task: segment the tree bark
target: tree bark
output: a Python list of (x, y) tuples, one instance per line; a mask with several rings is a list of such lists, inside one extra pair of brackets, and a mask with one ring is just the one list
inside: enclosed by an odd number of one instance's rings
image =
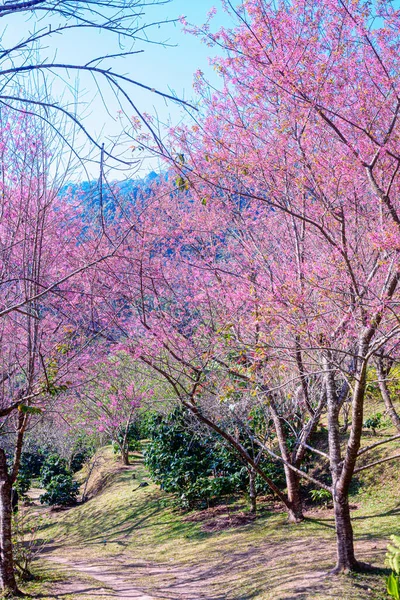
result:
[(298, 523), (304, 520), (303, 507), (300, 490), (300, 479), (298, 475), (291, 469), (285, 465), (284, 467), (286, 478), (287, 489), (289, 504), (288, 517), (289, 523)]
[(4, 450), (0, 448), (0, 584), (3, 595), (7, 597), (20, 595), (15, 578), (14, 567), (12, 541), (12, 515), (11, 492), (12, 487), (11, 478), (9, 474)]
[(255, 514), (257, 510), (257, 495), (255, 482), (256, 478), (256, 473), (254, 469), (250, 468), (249, 471), (249, 495), (251, 508), (250, 511)]
[[(301, 522), (304, 518), (303, 509), (300, 492), (300, 477), (286, 464), (284, 464), (284, 468), (288, 499), (288, 522), (295, 523)], [(286, 463), (293, 464), (292, 457), (286, 444), (286, 438), (282, 422), (274, 401), (270, 397), (270, 408), (281, 455), (286, 462)]]
[[(332, 477), (332, 484), (336, 533), (337, 539), (337, 563), (332, 573), (348, 572), (357, 569), (358, 563), (355, 557), (354, 548), (353, 531), (351, 522), (348, 498), (349, 485), (352, 477), (355, 462), (347, 467), (347, 471), (343, 472), (344, 466), (341, 449), (340, 438), (340, 426), (339, 422), (340, 402), (335, 390), (335, 384), (332, 365), (327, 358), (324, 362), (328, 412), (328, 435), (330, 466)], [(358, 451), (362, 420), (362, 406), (357, 408), (359, 413), (357, 419), (353, 418), (351, 435), (355, 438), (354, 446)], [(356, 387), (353, 403), (357, 403), (363, 395), (363, 388), (365, 384), (365, 364)], [(358, 438), (358, 447), (356, 443)]]
[(121, 456), (123, 464), (127, 466), (130, 465), (129, 458), (129, 451), (126, 447), (122, 446), (121, 449)]
[(391, 419), (393, 424), (397, 429), (400, 433), (400, 418), (396, 411), (391, 398), (386, 378), (388, 374), (385, 369), (383, 365), (383, 361), (382, 357), (378, 357), (375, 362), (377, 374), (379, 388), (381, 393), (382, 398), (384, 402), (387, 413)]
[(348, 493), (340, 490), (336, 489), (333, 495), (336, 534), (337, 540), (337, 563), (332, 573), (336, 574), (356, 570), (359, 565), (355, 557), (354, 548), (353, 531), (351, 522), (348, 498)]

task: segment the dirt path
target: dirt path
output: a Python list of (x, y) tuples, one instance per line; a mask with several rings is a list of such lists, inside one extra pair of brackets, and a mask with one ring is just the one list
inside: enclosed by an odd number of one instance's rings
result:
[[(63, 597), (68, 594), (82, 596), (90, 598), (102, 598), (148, 600), (223, 600), (223, 596), (204, 593), (204, 583), (203, 578), (198, 570), (165, 565), (154, 565), (139, 561), (134, 563), (116, 558), (107, 561), (102, 560), (90, 561), (75, 561), (56, 555), (46, 556), (46, 561), (50, 561), (58, 566), (90, 577), (90, 580), (66, 579), (55, 593), (54, 598)], [(147, 579), (150, 586), (157, 580), (157, 589), (149, 593), (134, 581), (138, 578), (142, 581)]]
[[(130, 598), (137, 600), (158, 600), (154, 596), (150, 596), (137, 589), (133, 589), (131, 585), (120, 576), (108, 571), (107, 567), (104, 565), (78, 562), (74, 563), (64, 558), (55, 556), (53, 557), (47, 557), (47, 560), (66, 567), (72, 570), (89, 576), (96, 582), (107, 585), (106, 588), (101, 587), (95, 592), (97, 596), (106, 597), (111, 597), (117, 600)], [(85, 582), (77, 582), (67, 582), (68, 589), (67, 594), (81, 594), (85, 595), (94, 593), (94, 589), (85, 589)]]
[[(76, 573), (59, 586), (52, 598), (64, 598), (68, 593), (77, 598), (89, 598), (95, 600), (117, 599), (154, 600), (250, 600), (258, 587), (264, 589), (263, 600), (308, 600), (312, 598), (320, 600), (347, 599), (375, 597), (368, 581), (352, 583), (345, 578), (327, 578), (327, 570), (315, 569), (315, 556), (330, 565), (334, 558), (323, 542), (306, 538), (288, 543), (266, 543), (243, 552), (237, 551), (223, 558), (216, 564), (183, 565), (163, 563), (157, 564), (135, 559), (126, 554), (105, 558), (74, 560), (72, 549), (68, 549), (68, 556), (60, 556), (57, 550), (45, 559)], [(364, 555), (374, 563), (383, 550), (375, 543), (365, 541), (360, 544)], [(257, 573), (254, 590), (243, 590), (239, 580), (247, 570), (250, 574), (253, 569)], [(264, 574), (257, 568), (261, 563), (264, 567)], [(79, 573), (88, 577), (79, 580)], [(359, 587), (358, 593), (354, 586)]]

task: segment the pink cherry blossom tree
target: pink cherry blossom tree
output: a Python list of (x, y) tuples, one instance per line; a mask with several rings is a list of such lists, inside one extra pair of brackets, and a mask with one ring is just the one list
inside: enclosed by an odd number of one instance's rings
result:
[(137, 371), (127, 356), (120, 353), (116, 355), (110, 354), (105, 361), (92, 366), (89, 372), (85, 374), (86, 383), (78, 388), (76, 394), (77, 398), (76, 405), (74, 409), (75, 419), (79, 428), (91, 432), (95, 431), (105, 435), (107, 440), (112, 442), (118, 446), (123, 464), (129, 465), (129, 432), (137, 417), (138, 409), (152, 396), (152, 390), (147, 388), (144, 376)]
[(65, 392), (79, 383), (81, 369), (94, 358), (91, 346), (101, 335), (104, 325), (94, 286), (94, 267), (107, 253), (109, 242), (102, 227), (95, 225), (101, 221), (94, 219), (91, 230), (84, 226), (80, 199), (60, 199), (60, 182), (52, 168), (52, 161), (59, 159), (53, 137), (27, 113), (22, 112), (18, 115), (3, 108), (1, 112), (2, 124), (0, 135), (1, 162), (0, 233), (0, 304), (1, 308), (0, 327), (0, 431), (12, 436), (14, 441), (14, 455), (7, 457), (4, 448), (0, 447), (0, 585), (5, 595), (18, 593), (14, 574), (11, 535), (11, 488), (17, 477), (25, 433), (32, 418), (49, 410), (57, 410)]
[[(398, 43), (400, 13), (387, 3), (356, 1), (291, 2), (277, 5), (260, 0), (248, 1), (235, 9), (230, 2), (225, 3), (238, 25), (212, 34), (209, 24), (196, 32), (225, 51), (224, 57), (213, 61), (222, 78), (222, 90), (204, 94), (205, 112), (193, 127), (173, 130), (170, 155), (185, 186), (202, 202), (213, 202), (215, 196), (236, 197), (270, 208), (271, 234), (285, 247), (283, 235), (292, 237), (292, 256), (282, 257), (282, 269), (271, 270), (275, 279), (273, 294), (283, 340), (297, 366), (304, 402), (312, 373), (319, 373), (321, 399), (326, 397), (329, 432), (329, 459), (336, 523), (338, 555), (336, 572), (357, 568), (348, 502), (348, 491), (353, 475), (366, 467), (357, 465), (369, 448), (361, 448), (367, 373), (374, 356), (378, 362), (378, 377), (384, 398), (386, 375), (378, 356), (395, 357), (400, 329), (397, 322), (399, 229), (400, 221), (398, 212), (399, 158), (397, 150), (399, 134)], [(345, 404), (352, 404), (349, 440), (341, 439), (339, 418)], [(198, 89), (206, 92), (200, 72), (197, 79)], [(396, 425), (396, 417), (386, 397), (386, 404)], [(174, 161), (174, 152), (186, 158)]]

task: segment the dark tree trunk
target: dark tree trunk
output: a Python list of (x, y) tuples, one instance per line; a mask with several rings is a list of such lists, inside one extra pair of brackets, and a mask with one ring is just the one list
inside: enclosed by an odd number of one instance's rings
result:
[(348, 498), (348, 493), (336, 490), (333, 495), (335, 520), (335, 525), (337, 541), (337, 563), (333, 573), (348, 572), (353, 570), (357, 570), (358, 563), (355, 557), (353, 535)]
[(359, 564), (355, 558), (353, 534), (348, 500), (349, 488), (352, 478), (359, 448), (362, 429), (363, 415), (363, 404), (366, 380), (366, 361), (362, 362), (357, 372), (358, 378), (354, 389), (352, 401), (353, 400), (351, 429), (345, 457), (343, 461), (341, 446), (339, 416), (342, 400), (335, 392), (334, 368), (330, 362), (326, 359), (325, 368), (325, 380), (328, 410), (328, 434), (330, 465), (332, 477), (332, 492), (334, 505), (335, 525), (337, 540), (337, 563), (332, 573), (348, 572), (359, 568)]
[(130, 465), (129, 458), (129, 451), (127, 448), (123, 447), (121, 449), (121, 455), (122, 461), (124, 465)]
[(256, 480), (256, 473), (254, 469), (250, 469), (249, 472), (249, 494), (251, 509), (251, 513), (256, 513), (257, 509), (257, 496), (255, 480)]
[(12, 542), (12, 512), (11, 493), (12, 487), (11, 478), (9, 474), (4, 450), (0, 448), (0, 585), (4, 596), (13, 596), (20, 595), (15, 579)]

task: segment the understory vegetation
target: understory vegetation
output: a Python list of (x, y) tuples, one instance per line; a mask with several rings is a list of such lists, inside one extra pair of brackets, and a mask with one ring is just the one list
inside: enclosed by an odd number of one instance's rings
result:
[[(387, 545), (398, 521), (399, 476), (386, 467), (371, 471), (366, 479), (362, 478), (351, 498), (356, 546), (373, 566), (374, 570), (350, 577), (332, 578), (325, 576), (334, 555), (334, 522), (331, 506), (310, 505), (304, 522), (298, 526), (288, 525), (286, 515), (273, 497), (268, 495), (259, 498), (258, 518), (252, 519), (247, 499), (242, 495), (228, 495), (210, 508), (187, 511), (178, 507), (173, 496), (152, 483), (140, 452), (131, 456), (131, 467), (123, 467), (108, 447), (97, 454), (97, 469), (92, 471), (88, 492), (90, 501), (64, 512), (50, 512), (39, 505), (34, 506), (34, 514), (42, 519), (39, 533), (53, 549), (51, 554), (41, 554), (34, 571), (45, 579), (28, 585), (27, 590), (40, 589), (49, 600), (67, 588), (70, 581), (75, 581), (76, 594), (70, 596), (75, 600), (85, 597), (80, 595), (88, 581), (76, 567), (87, 561), (119, 574), (134, 587), (150, 594), (171, 593), (174, 598), (179, 598), (179, 586), (174, 592), (173, 583), (191, 586), (194, 579), (200, 578), (203, 592), (211, 598), (272, 600), (296, 597), (323, 600), (331, 598), (383, 600), (387, 597), (386, 582), (391, 566), (385, 559)], [(47, 579), (54, 564), (47, 559), (53, 555), (55, 559), (69, 557), (67, 576), (60, 561), (56, 582)], [(102, 584), (93, 572), (91, 581), (93, 598), (101, 597)], [(138, 569), (126, 571), (130, 561), (134, 561)], [(307, 548), (307, 557), (302, 554), (302, 548)], [(87, 475), (86, 466), (81, 477)], [(148, 568), (154, 564), (154, 573)]]

